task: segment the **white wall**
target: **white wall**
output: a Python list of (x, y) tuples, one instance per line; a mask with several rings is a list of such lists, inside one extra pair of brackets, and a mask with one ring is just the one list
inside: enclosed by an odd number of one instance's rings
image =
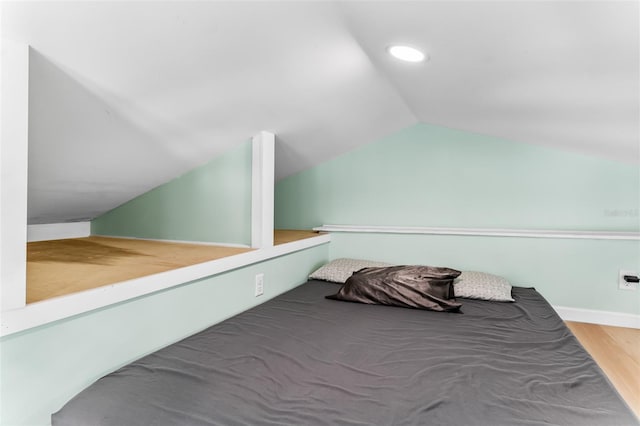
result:
[(2, 310), (18, 308), (25, 305), (26, 285), (26, 241), (28, 142), (28, 107), (29, 47), (3, 38), (1, 58), (1, 104), (0, 182), (0, 290)]
[(80, 238), (89, 236), (91, 233), (91, 222), (85, 222), (58, 223), (46, 224), (28, 225), (27, 232), (27, 241), (29, 242), (53, 240), (71, 238)]

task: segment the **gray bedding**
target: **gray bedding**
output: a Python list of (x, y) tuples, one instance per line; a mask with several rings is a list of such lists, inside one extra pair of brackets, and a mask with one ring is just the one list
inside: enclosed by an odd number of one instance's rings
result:
[(98, 380), (52, 416), (53, 425), (309, 425), (630, 425), (639, 423), (599, 369), (548, 304), (534, 289), (514, 288), (515, 304), (461, 299), (463, 314), (361, 304), (324, 299), (340, 287), (331, 283), (311, 281), (290, 292), (141, 359)]

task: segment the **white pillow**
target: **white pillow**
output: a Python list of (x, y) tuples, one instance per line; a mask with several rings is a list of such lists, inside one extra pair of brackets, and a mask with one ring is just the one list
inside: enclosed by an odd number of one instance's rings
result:
[(334, 282), (343, 284), (354, 272), (367, 267), (377, 267), (394, 266), (388, 263), (364, 260), (344, 258), (339, 259), (336, 259), (324, 265), (312, 273), (309, 277), (310, 279), (314, 279)]
[(474, 271), (463, 271), (459, 277), (454, 280), (454, 291), (455, 297), (495, 301), (513, 302), (514, 300), (511, 295), (512, 286), (505, 278), (487, 273)]

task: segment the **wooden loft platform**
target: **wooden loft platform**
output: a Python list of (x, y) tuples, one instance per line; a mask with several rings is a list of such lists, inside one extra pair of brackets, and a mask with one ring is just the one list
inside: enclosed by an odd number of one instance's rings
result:
[[(170, 242), (95, 236), (83, 238), (33, 242), (27, 244), (27, 304), (120, 282), (252, 251), (248, 248)], [(274, 244), (278, 245), (317, 236), (315, 231), (277, 230), (274, 233)]]
[(33, 242), (27, 244), (27, 303), (33, 303), (47, 299), (174, 269), (245, 252), (252, 249), (230, 247), (189, 244), (94, 236), (83, 238)]

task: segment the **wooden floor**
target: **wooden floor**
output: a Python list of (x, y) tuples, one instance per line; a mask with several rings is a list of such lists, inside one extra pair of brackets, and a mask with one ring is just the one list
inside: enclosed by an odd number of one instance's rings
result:
[(85, 238), (33, 242), (27, 244), (27, 304), (55, 297), (119, 282), (250, 251), (252, 249), (230, 247), (188, 244), (93, 236)]
[[(247, 248), (152, 241), (148, 240), (116, 238), (93, 236), (85, 238), (32, 242), (27, 244), (27, 303), (31, 303), (136, 278), (238, 254), (252, 250)], [(275, 244), (282, 244), (319, 235), (312, 231), (277, 230), (274, 234)]]
[(640, 329), (636, 329), (572, 322), (566, 322), (567, 325), (585, 348), (596, 361), (636, 415), (640, 418)]
[(278, 245), (295, 241), (310, 238), (319, 236), (321, 233), (315, 231), (301, 230), (276, 230), (274, 233), (274, 245)]

